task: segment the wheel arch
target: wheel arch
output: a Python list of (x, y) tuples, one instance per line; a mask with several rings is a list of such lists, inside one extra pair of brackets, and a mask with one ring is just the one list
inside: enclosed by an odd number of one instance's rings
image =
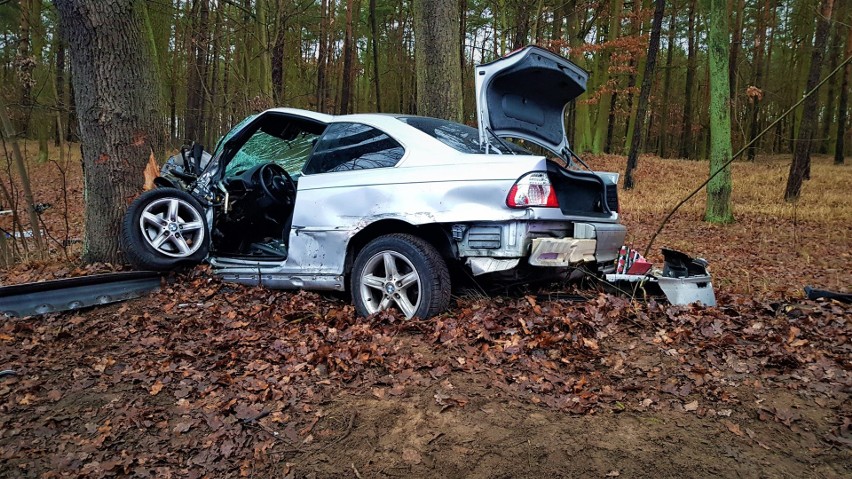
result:
[(448, 226), (442, 224), (434, 223), (419, 225), (414, 225), (405, 221), (396, 219), (381, 219), (370, 224), (356, 233), (347, 243), (346, 256), (344, 267), (344, 274), (348, 276), (351, 272), (358, 253), (371, 241), (381, 236), (396, 233), (406, 233), (422, 238), (433, 246), (445, 260), (458, 258), (458, 252), (452, 241)]

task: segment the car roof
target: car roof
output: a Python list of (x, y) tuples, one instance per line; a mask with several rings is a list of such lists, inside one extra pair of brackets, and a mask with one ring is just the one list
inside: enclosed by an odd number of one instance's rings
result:
[(379, 129), (389, 134), (402, 145), (406, 152), (404, 156), (396, 166), (424, 166), (432, 164), (444, 164), (452, 162), (451, 158), (466, 154), (458, 151), (436, 139), (426, 133), (399, 120), (400, 116), (413, 116), (394, 113), (362, 113), (343, 115), (332, 115), (294, 108), (273, 108), (265, 112), (275, 112), (293, 115), (328, 123), (353, 122), (362, 123)]

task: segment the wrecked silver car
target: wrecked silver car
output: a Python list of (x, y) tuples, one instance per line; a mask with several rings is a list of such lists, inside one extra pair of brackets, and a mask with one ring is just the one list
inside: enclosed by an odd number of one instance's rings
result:
[[(161, 270), (206, 260), (227, 280), (270, 287), (349, 291), (358, 313), (365, 316), (393, 306), (409, 318), (434, 316), (449, 306), (452, 269), (467, 268), (470, 275), (526, 274), (538, 277), (583, 265), (599, 271), (611, 270), (626, 232), (619, 222), (616, 174), (580, 170), (572, 160), (563, 122), (565, 105), (586, 90), (587, 73), (564, 58), (537, 47), (529, 47), (476, 69), (478, 129), (439, 119), (407, 115), (365, 114), (338, 116), (286, 108), (268, 110), (239, 124), (224, 138), (210, 157), (197, 148), (168, 163), (156, 189), (142, 194), (130, 207), (123, 224), (122, 243), (127, 258), (138, 268)], [(539, 147), (553, 158), (529, 152), (518, 143)]]

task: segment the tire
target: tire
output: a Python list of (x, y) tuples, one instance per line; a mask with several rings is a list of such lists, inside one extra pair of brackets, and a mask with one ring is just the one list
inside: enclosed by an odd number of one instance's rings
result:
[[(186, 192), (172, 188), (158, 188), (142, 194), (132, 203), (124, 217), (122, 224), (121, 241), (122, 251), (129, 262), (138, 269), (162, 271), (173, 269), (179, 266), (199, 263), (205, 259), (208, 253), (210, 236), (203, 208), (197, 200)], [(174, 208), (174, 217), (170, 222), (169, 217), (172, 213)]]
[[(409, 319), (416, 317), (426, 319), (447, 309), (450, 300), (451, 288), (450, 277), (446, 263), (433, 246), (421, 238), (408, 234), (391, 234), (376, 238), (366, 245), (357, 255), (351, 275), (351, 289), (353, 302), (359, 315), (366, 316), (391, 307), (398, 309)], [(392, 265), (393, 272), (388, 270), (388, 264)]]

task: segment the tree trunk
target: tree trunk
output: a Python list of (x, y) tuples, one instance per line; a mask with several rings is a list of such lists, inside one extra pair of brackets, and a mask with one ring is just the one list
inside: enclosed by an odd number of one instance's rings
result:
[(254, 63), (258, 69), (257, 74), (257, 78), (258, 92), (264, 103), (268, 106), (273, 97), (272, 91), (271, 60), (271, 49), (269, 44), (267, 18), (268, 6), (267, 4), (269, 0), (255, 0), (256, 23), (256, 40), (259, 48), (258, 57)]
[[(765, 0), (762, 12), (758, 1), (757, 22), (757, 30), (754, 45), (754, 50), (753, 55), (754, 61), (752, 86), (761, 89), (765, 89), (765, 85), (763, 85), (763, 62), (770, 10), (770, 0)], [(751, 104), (750, 111), (751, 117), (749, 137), (749, 142), (752, 142), (758, 135), (760, 128), (760, 115), (761, 93), (757, 95), (751, 95), (749, 99)], [(759, 142), (755, 142), (748, 150), (747, 155), (749, 161), (754, 162)]]
[[(530, 11), (531, 4), (524, 1), (513, 4), (515, 7), (515, 33), (512, 46), (512, 51), (522, 48), (527, 45), (529, 36), (530, 24)], [(429, 0), (424, 0), (424, 3), (431, 1)]]
[(373, 64), (373, 80), (375, 92), (375, 108), (377, 112), (382, 112), (381, 93), (378, 59), (378, 32), (376, 14), (376, 0), (369, 0), (369, 17), (371, 33), (372, 54)]
[(204, 142), (204, 124), (203, 119), (205, 99), (205, 81), (207, 77), (206, 71), (208, 48), (208, 23), (209, 11), (208, 0), (193, 0), (191, 15), (191, 38), (188, 55), (188, 76), (186, 96), (185, 125), (184, 140)]
[(329, 10), (329, 0), (322, 0), (320, 8), (320, 30), (318, 42), (317, 74), (316, 107), (318, 111), (325, 112), (326, 106), (326, 88), (327, 40), (328, 18), (331, 14)]
[(731, 172), (730, 165), (726, 165), (732, 156), (730, 96), (730, 69), (728, 63), (731, 57), (729, 50), (730, 43), (728, 17), (725, 13), (725, 0), (705, 0), (709, 7), (708, 14), (710, 21), (708, 42), (710, 86), (710, 107), (709, 111), (710, 131), (710, 175), (716, 174), (724, 166), (724, 170), (711, 179), (707, 187), (707, 196), (705, 212), (705, 220), (712, 223), (729, 223), (733, 221), (731, 198)]
[[(219, 33), (213, 36), (212, 46), (208, 56), (207, 69), (210, 73), (207, 83), (208, 87), (205, 91), (209, 91), (209, 99), (204, 117), (205, 145), (212, 150), (219, 135), (218, 126), (214, 121), (221, 109), (218, 107), (220, 95), (219, 88), (219, 70), (220, 63), (219, 58), (220, 44), (222, 37)], [(222, 18), (219, 8), (214, 12), (213, 32), (222, 32)]]
[[(834, 158), (834, 164), (839, 165), (844, 164), (845, 160), (845, 141), (848, 113), (848, 105), (850, 82), (852, 79), (852, 63), (846, 63), (844, 69), (838, 108), (838, 115), (835, 151)], [(852, 54), (852, 28), (847, 28), (847, 34), (844, 59), (849, 58)], [(847, 20), (852, 16), (848, 15)]]
[(159, 154), (163, 149), (163, 132), (160, 125), (158, 84), (152, 66), (140, 11), (143, 6), (139, 0), (53, 0), (62, 21), (74, 72), (73, 85), (76, 95), (83, 154), (85, 194), (85, 236), (84, 261), (120, 263), (118, 235), (122, 218), (129, 202), (141, 191), (144, 181), (143, 172), (152, 153)]
[(19, 176), (27, 205), (27, 209), (32, 233), (39, 255), (44, 252), (44, 244), (39, 223), (39, 217), (35, 207), (35, 202), (31, 187), (31, 184), (26, 167), (24, 158), (17, 140), (12, 129), (12, 125), (6, 112), (6, 105), (0, 96), (0, 132), (3, 138), (12, 145), (14, 162)]
[(415, 0), (413, 5), (415, 26), (415, 54), (417, 78), (416, 84), (417, 92), (417, 114), (458, 121), (462, 121), (463, 110), (461, 89), (462, 81), (458, 54), (459, 32), (455, 25), (459, 17), (458, 0)]
[(661, 158), (668, 158), (668, 153), (666, 147), (666, 140), (668, 137), (667, 131), (668, 129), (670, 105), (669, 105), (673, 52), (675, 43), (676, 27), (676, 12), (672, 11), (669, 23), (669, 28), (667, 40), (667, 53), (663, 87), (661, 120), (660, 131), (660, 138), (658, 154)]
[(33, 103), (32, 90), (36, 83), (33, 74), (36, 65), (36, 61), (31, 52), (31, 37), (32, 23), (39, 18), (34, 13), (32, 0), (21, 0), (20, 5), (20, 19), (16, 62), (18, 79), (20, 86), (19, 98), (20, 104), (20, 112), (16, 122), (17, 133), (26, 136), (29, 132), (29, 120), (32, 113)]
[[(816, 125), (819, 95), (814, 94), (803, 102), (803, 111), (794, 151), (794, 157), (791, 165), (785, 192), (785, 201), (795, 201), (800, 195), (803, 181), (809, 177), (811, 145)], [(811, 62), (805, 92), (812, 90), (819, 81), (822, 59), (824, 54), (833, 5), (833, 0), (822, 0), (821, 7), (821, 15), (817, 16), (817, 25), (811, 58)]]
[(737, 21), (732, 33), (733, 37), (731, 41), (729, 68), (729, 74), (730, 96), (733, 99), (736, 95), (737, 75), (736, 75), (738, 64), (738, 55), (741, 48), (743, 25), (745, 13), (745, 0), (738, 0), (736, 11), (736, 15)]
[(273, 100), (276, 105), (282, 105), (284, 101), (283, 94), (285, 86), (285, 61), (284, 63), (286, 40), (287, 18), (283, 12), (279, 12), (278, 22), (278, 26), (272, 51), (271, 62), (271, 69)]
[(633, 172), (637, 165), (645, 116), (651, 89), (651, 85), (655, 69), (657, 55), (659, 48), (661, 26), (664, 13), (665, 0), (656, 0), (652, 24), (646, 65), (639, 97), (636, 116), (627, 163), (624, 185), (624, 189), (631, 189), (634, 185)]
[[(637, 60), (636, 55), (631, 55), (629, 66), (629, 71), (626, 93), (625, 110), (627, 113), (625, 120), (625, 129), (626, 133), (624, 141), (623, 151), (629, 151), (633, 133), (635, 126), (636, 110), (634, 104), (634, 96), (633, 92), (635, 88), (637, 79), (642, 71), (643, 67), (642, 63), (647, 60)], [(641, 17), (642, 1), (633, 1), (633, 15), (631, 20), (632, 26), (632, 34), (638, 38), (641, 37), (643, 28)]]
[[(835, 75), (828, 82), (824, 108), (821, 123), (822, 128), (819, 137), (819, 143), (818, 152), (822, 154), (828, 153), (832, 143), (831, 133), (834, 120), (836, 92), (837, 81), (840, 79), (840, 75)], [(840, 60), (840, 54), (843, 44), (843, 36), (841, 30), (841, 25), (835, 23), (831, 29), (832, 31), (830, 44), (828, 54), (828, 59), (827, 72), (832, 72), (837, 66)], [(839, 7), (842, 2), (838, 2)]]
[(695, 20), (696, 0), (689, 0), (688, 27), (688, 48), (686, 80), (680, 147), (679, 156), (683, 158), (691, 159), (693, 150), (692, 143), (692, 114), (693, 88), (695, 73), (697, 65), (696, 50)]
[(601, 57), (598, 61), (601, 85), (600, 99), (597, 106), (597, 111), (592, 148), (592, 153), (609, 152), (606, 139), (610, 130), (609, 123), (614, 117), (611, 106), (617, 91), (617, 81), (618, 77), (610, 74), (611, 56), (620, 53), (612, 48), (612, 43), (620, 37), (620, 23), (622, 16), (623, 0), (611, 0), (609, 14), (610, 16), (606, 34), (606, 43), (611, 44), (597, 54)]
[(79, 125), (77, 113), (77, 106), (76, 95), (73, 87), (74, 75), (73, 69), (69, 69), (69, 79), (68, 83), (69, 87), (68, 94), (68, 106), (66, 128), (66, 141), (71, 142), (79, 140)]
[[(460, 75), (463, 80), (467, 78), (465, 71), (466, 65), (465, 56), (467, 21), (467, 0), (459, 0), (459, 40), (458, 44), (460, 71)], [(470, 102), (472, 98), (468, 88), (464, 88), (464, 82), (461, 89), (462, 105), (462, 110), (461, 117), (464, 121), (467, 117), (465, 109), (466, 102)], [(475, 107), (471, 106), (470, 111), (473, 111), (475, 117)]]
[(354, 79), (354, 70), (355, 48), (356, 48), (353, 30), (353, 9), (356, 18), (360, 17), (360, 12), (358, 12), (358, 3), (354, 0), (347, 0), (346, 9), (346, 22), (343, 49), (344, 60), (343, 64), (341, 100), (339, 108), (339, 114), (347, 114), (351, 112), (351, 102)]
[(54, 145), (58, 147), (63, 143), (63, 137), (65, 133), (63, 129), (65, 122), (64, 116), (65, 108), (65, 86), (66, 50), (61, 31), (61, 25), (57, 25), (58, 34), (55, 39), (56, 53), (55, 62), (56, 74), (54, 83), (56, 95), (55, 102), (57, 110), (58, 120), (55, 132)]

